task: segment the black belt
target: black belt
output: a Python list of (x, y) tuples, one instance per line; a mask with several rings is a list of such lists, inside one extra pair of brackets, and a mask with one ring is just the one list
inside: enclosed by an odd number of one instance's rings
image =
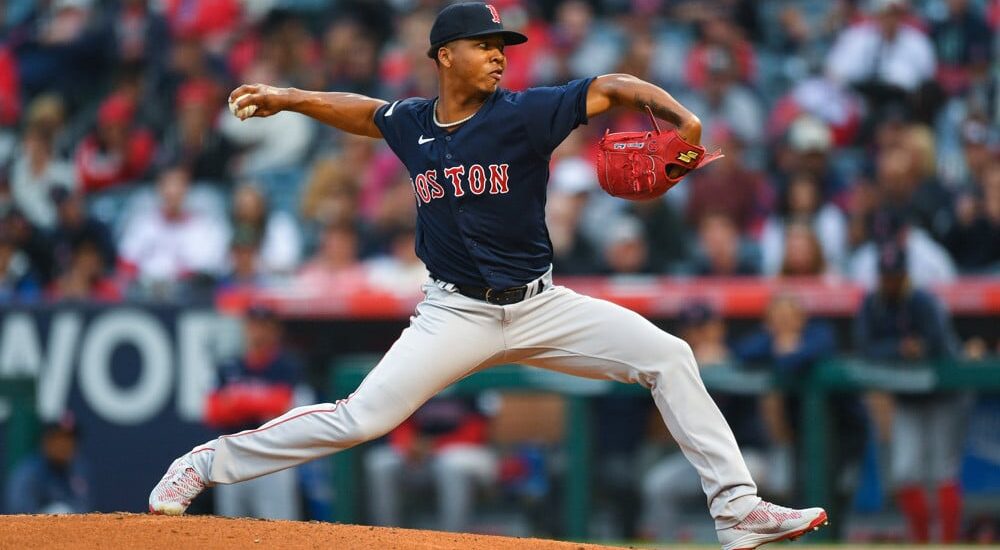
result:
[[(507, 305), (517, 303), (522, 301), (527, 297), (531, 284), (500, 290), (483, 287), (455, 285), (455, 287), (459, 293), (465, 296), (497, 305)], [(544, 288), (544, 281), (538, 281), (538, 290), (539, 294)]]

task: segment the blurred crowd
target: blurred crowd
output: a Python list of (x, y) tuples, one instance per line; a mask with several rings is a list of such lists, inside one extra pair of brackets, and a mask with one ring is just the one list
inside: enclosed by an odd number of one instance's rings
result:
[[(439, 0), (268, 0), (241, 3), (236, 0), (5, 0), (0, 12), (0, 302), (148, 299), (198, 300), (223, 289), (268, 287), (320, 293), (364, 286), (412, 295), (427, 274), (413, 251), (414, 198), (407, 172), (382, 142), (341, 133), (294, 113), (242, 122), (228, 113), (225, 97), (237, 84), (249, 82), (361, 93), (385, 99), (436, 95), (436, 68), (423, 54)], [(503, 86), (519, 89), (603, 73), (627, 72), (663, 86), (703, 120), (705, 144), (724, 148), (726, 159), (689, 177), (661, 200), (634, 203), (611, 199), (600, 191), (593, 166), (602, 131), (644, 129), (650, 124), (640, 113), (623, 112), (597, 119), (571, 135), (553, 156), (548, 210), (557, 274), (650, 274), (815, 276), (876, 285), (878, 246), (902, 242), (915, 285), (949, 281), (962, 274), (996, 273), (1000, 265), (1000, 0), (782, 0), (495, 0), (507, 26), (530, 36), (528, 44), (510, 48)]]

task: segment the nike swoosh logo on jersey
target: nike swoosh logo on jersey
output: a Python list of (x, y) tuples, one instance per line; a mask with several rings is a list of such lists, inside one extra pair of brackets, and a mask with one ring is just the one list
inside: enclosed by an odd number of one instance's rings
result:
[(421, 145), (435, 140), (437, 138), (430, 137), (432, 138), (425, 138), (421, 135), (418, 139), (418, 144)]
[(394, 102), (393, 102), (389, 109), (387, 109), (384, 115), (385, 117), (392, 116), (395, 106), (400, 102), (398, 101)]

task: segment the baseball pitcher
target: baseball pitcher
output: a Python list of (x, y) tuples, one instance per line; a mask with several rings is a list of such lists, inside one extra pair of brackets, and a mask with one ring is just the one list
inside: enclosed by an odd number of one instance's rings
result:
[(428, 54), (438, 66), (439, 97), (388, 102), (355, 94), (281, 89), (259, 84), (239, 86), (230, 96), (235, 115), (266, 117), (282, 111), (295, 111), (350, 133), (384, 139), (409, 170), (417, 205), (416, 251), (432, 275), (422, 288), (425, 297), (398, 340), (352, 394), (338, 402), (296, 408), (254, 430), (223, 436), (198, 446), (174, 461), (148, 498), (152, 513), (180, 514), (205, 487), (244, 481), (344, 450), (387, 433), (443, 388), (472, 373), (500, 363), (517, 363), (586, 377), (641, 384), (649, 390), (671, 434), (698, 473), (724, 550), (751, 549), (768, 542), (796, 538), (827, 523), (823, 508), (789, 509), (761, 500), (729, 426), (704, 387), (690, 346), (631, 311), (551, 283), (552, 252), (544, 217), (550, 155), (574, 128), (611, 109), (626, 108), (648, 113), (673, 125), (669, 131), (604, 136), (599, 177), (608, 192), (631, 200), (658, 196), (690, 170), (717, 156), (700, 148), (701, 122), (663, 89), (627, 74), (613, 74), (572, 81), (564, 85), (514, 92), (498, 87), (506, 67), (505, 48), (526, 42), (526, 36), (504, 29), (498, 10), (487, 3), (459, 3), (443, 8), (432, 26)]

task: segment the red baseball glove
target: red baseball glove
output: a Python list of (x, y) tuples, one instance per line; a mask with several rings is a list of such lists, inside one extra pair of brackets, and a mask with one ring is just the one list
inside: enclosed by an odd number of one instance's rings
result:
[(610, 195), (631, 200), (647, 200), (663, 195), (690, 171), (712, 162), (723, 156), (720, 148), (707, 155), (705, 148), (698, 145), (692, 145), (682, 138), (674, 128), (662, 133), (651, 111), (647, 106), (655, 132), (606, 132), (600, 142), (598, 178), (603, 189)]

